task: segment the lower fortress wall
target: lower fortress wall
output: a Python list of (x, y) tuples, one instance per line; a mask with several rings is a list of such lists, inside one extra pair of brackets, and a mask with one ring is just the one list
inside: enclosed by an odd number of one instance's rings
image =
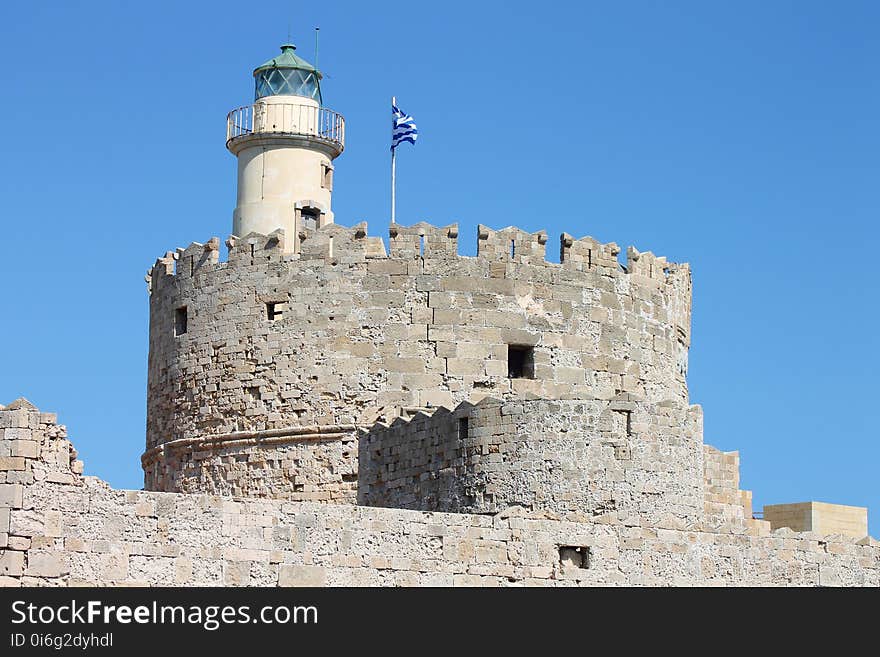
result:
[(430, 511), (485, 514), (497, 513), (515, 505), (531, 511), (549, 511), (563, 517), (575, 513), (592, 519), (611, 513), (637, 515), (647, 525), (662, 525), (668, 515), (692, 527), (704, 517), (704, 502), (702, 414), (699, 406), (688, 406), (672, 400), (664, 404), (647, 404), (624, 392), (611, 400), (531, 400), (503, 401), (485, 398), (476, 404), (463, 403), (451, 411), (441, 407), (430, 415), (421, 413), (411, 418), (397, 418), (389, 425), (378, 423), (360, 436), (358, 448), (358, 501), (364, 505)]
[[(814, 585), (880, 585), (880, 542), (866, 537), (860, 540), (780, 529), (769, 534), (761, 524), (721, 524), (717, 530), (689, 530), (670, 519), (668, 526), (640, 526), (638, 518), (610, 514), (588, 522), (557, 519), (515, 508), (492, 515), (456, 514), (278, 500), (238, 499), (208, 495), (115, 490), (96, 478), (82, 476), (82, 464), (55, 418), (19, 400), (0, 412), (0, 585), (283, 585)], [(729, 502), (717, 490), (718, 499), (709, 503), (721, 508)]]

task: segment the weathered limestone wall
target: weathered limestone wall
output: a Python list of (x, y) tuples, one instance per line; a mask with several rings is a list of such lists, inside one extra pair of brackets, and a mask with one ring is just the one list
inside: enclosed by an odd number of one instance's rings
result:
[(21, 401), (0, 412), (0, 586), (131, 585), (478, 585), (483, 586), (670, 585), (880, 585), (880, 542), (781, 530), (762, 536), (756, 527), (739, 533), (689, 530), (672, 518), (655, 528), (609, 513), (596, 522), (555, 521), (514, 508), (495, 515), (453, 514), (276, 500), (238, 499), (206, 495), (114, 490), (96, 478), (79, 475), (82, 465), (53, 415), (43, 414)]
[(703, 445), (704, 485), (704, 520), (711, 527), (740, 526), (754, 522), (752, 512), (752, 492), (739, 489), (740, 465), (738, 452), (723, 452), (709, 445)]
[[(346, 444), (325, 442), (313, 459), (304, 458), (315, 443), (298, 437), (303, 426), (321, 426), (324, 433), (356, 434), (341, 427), (369, 427), (378, 419), (391, 420), (405, 410), (454, 405), (483, 398), (610, 399), (623, 391), (651, 404), (688, 404), (685, 377), (690, 336), (690, 268), (629, 248), (625, 272), (617, 260), (618, 246), (562, 235), (560, 264), (545, 261), (546, 233), (478, 228), (478, 257), (458, 256), (458, 226), (390, 226), (390, 256), (362, 224), (353, 228), (331, 225), (299, 234), (301, 253), (285, 256), (283, 232), (230, 239), (229, 262), (220, 263), (218, 239), (167, 254), (151, 269), (147, 450), (143, 458), (146, 488), (160, 490), (206, 490), (247, 495), (303, 499), (337, 499), (352, 474), (335, 466), (346, 461)], [(509, 344), (534, 347), (533, 378), (508, 378), (507, 353)], [(255, 450), (236, 435), (266, 431), (277, 441)], [(176, 335), (177, 311), (186, 308), (186, 333)], [(290, 478), (301, 478), (317, 488), (309, 498)], [(283, 463), (284, 475), (264, 476), (267, 463)], [(281, 444), (298, 445), (291, 454), (269, 454)]]
[(590, 520), (612, 513), (622, 517), (639, 517), (642, 523), (662, 525), (670, 517), (694, 527), (702, 521), (704, 510), (703, 452), (700, 409), (675, 403), (647, 404), (624, 392), (611, 400), (567, 401), (484, 399), (476, 405), (465, 403), (451, 412), (441, 408), (430, 416), (420, 414), (409, 420), (398, 419), (389, 426), (378, 424), (360, 438), (358, 499), (361, 504), (396, 508), (473, 513), (495, 513), (512, 506), (552, 512), (562, 517)]
[(228, 496), (273, 497), (293, 500), (341, 503), (355, 503), (357, 496), (357, 439), (353, 432), (354, 426), (305, 426), (276, 431), (236, 432), (193, 441), (182, 440), (163, 448), (165, 454), (164, 487), (170, 490), (191, 493), (201, 492)]

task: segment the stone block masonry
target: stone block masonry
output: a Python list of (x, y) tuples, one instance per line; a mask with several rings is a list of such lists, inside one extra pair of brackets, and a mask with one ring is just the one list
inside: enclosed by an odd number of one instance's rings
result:
[[(739, 524), (752, 522), (752, 492), (739, 489), (739, 452), (722, 452), (709, 445), (703, 445), (704, 499), (704, 521), (710, 526), (718, 527), (725, 526), (735, 526)], [(862, 536), (867, 535), (866, 530)]]
[(647, 404), (623, 393), (610, 400), (529, 400), (503, 401), (486, 398), (475, 405), (464, 403), (451, 412), (441, 408), (431, 415), (420, 414), (410, 419), (397, 419), (389, 426), (378, 424), (360, 437), (358, 503), (387, 507), (470, 513), (496, 513), (514, 505), (532, 511), (549, 511), (561, 517), (595, 519), (611, 512), (659, 526), (670, 519), (695, 526), (704, 516), (703, 447), (698, 407)]
[(147, 448), (143, 456), (146, 489), (168, 491), (205, 491), (233, 495), (319, 501), (353, 501), (357, 429), (415, 412), (493, 397), (506, 400), (523, 398), (609, 400), (624, 392), (648, 404), (687, 405), (686, 373), (690, 331), (690, 268), (630, 248), (622, 266), (617, 245), (561, 235), (559, 264), (545, 260), (547, 233), (478, 227), (478, 256), (458, 256), (458, 227), (423, 224), (390, 227), (390, 253), (360, 225), (350, 228), (332, 224), (298, 234), (299, 252), (286, 254), (284, 232), (229, 238), (229, 262), (220, 262), (218, 238), (167, 254), (151, 270)]
[(351, 585), (554, 586), (615, 585), (880, 585), (880, 543), (874, 540), (794, 532), (786, 528), (767, 534), (752, 530), (687, 526), (671, 517), (653, 527), (613, 512), (591, 521), (562, 520), (516, 507), (491, 515), (444, 513), (269, 499), (235, 499), (215, 495), (115, 490), (94, 477), (82, 477), (82, 465), (56, 418), (19, 399), (0, 414), (0, 586), (146, 585), (315, 586)]

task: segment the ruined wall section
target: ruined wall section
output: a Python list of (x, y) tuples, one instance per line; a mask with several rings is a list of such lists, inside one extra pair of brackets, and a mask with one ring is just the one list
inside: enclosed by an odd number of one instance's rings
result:
[(723, 452), (709, 445), (704, 445), (704, 509), (706, 525), (715, 529), (732, 530), (744, 526), (751, 526), (764, 521), (753, 519), (752, 492), (740, 489), (740, 462), (739, 451)]
[[(547, 233), (479, 227), (477, 257), (458, 256), (458, 226), (390, 226), (389, 255), (377, 238), (367, 237), (365, 225), (348, 228), (334, 224), (300, 234), (301, 254), (285, 255), (283, 232), (229, 239), (229, 261), (219, 262), (219, 239), (166, 254), (151, 271), (147, 449), (143, 459), (146, 488), (336, 501), (352, 498), (356, 475), (355, 431), (344, 427), (369, 427), (377, 420), (491, 396), (496, 398), (609, 399), (620, 393), (632, 393), (648, 403), (688, 402), (684, 371), (690, 326), (689, 269), (643, 253), (626, 268), (617, 261), (619, 247), (562, 235), (560, 264), (545, 261)], [(511, 345), (532, 349), (529, 373), (519, 378), (509, 378), (508, 351)], [(345, 443), (301, 437), (345, 433)]]
[(471, 513), (496, 513), (514, 505), (532, 511), (546, 511), (563, 518), (589, 520), (608, 517), (624, 522), (660, 525), (671, 521), (698, 528), (703, 518), (702, 438), (698, 407), (689, 408), (671, 403), (649, 404), (624, 393), (611, 400), (483, 400), (474, 406), (466, 402), (452, 411), (441, 409), (429, 416), (422, 413), (408, 420), (398, 419), (389, 425), (377, 424), (359, 438), (359, 504), (420, 510)]
[(150, 585), (181, 586), (285, 586), (382, 585), (395, 586), (790, 585), (880, 586), (880, 542), (781, 529), (766, 535), (755, 531), (735, 533), (686, 529), (669, 520), (658, 527), (620, 522), (609, 516), (590, 523), (556, 520), (515, 508), (495, 515), (455, 514), (277, 500), (235, 499), (212, 495), (115, 490), (95, 477), (83, 477), (75, 452), (52, 416), (17, 403), (0, 412), (0, 542), (0, 586)]

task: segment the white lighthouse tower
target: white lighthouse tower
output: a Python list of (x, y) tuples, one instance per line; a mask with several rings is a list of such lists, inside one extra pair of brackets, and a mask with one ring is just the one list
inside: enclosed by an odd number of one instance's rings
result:
[(240, 237), (252, 232), (268, 234), (281, 227), (285, 232), (285, 248), (292, 253), (298, 250), (299, 232), (303, 227), (316, 228), (332, 222), (331, 200), (333, 180), (333, 160), (344, 150), (344, 118), (339, 114), (323, 107), (320, 83), (322, 75), (315, 67), (296, 55), (294, 44), (281, 45), (281, 54), (255, 69), (255, 103), (229, 112), (227, 119), (227, 148), (238, 158), (237, 203), (233, 216), (233, 233)]

